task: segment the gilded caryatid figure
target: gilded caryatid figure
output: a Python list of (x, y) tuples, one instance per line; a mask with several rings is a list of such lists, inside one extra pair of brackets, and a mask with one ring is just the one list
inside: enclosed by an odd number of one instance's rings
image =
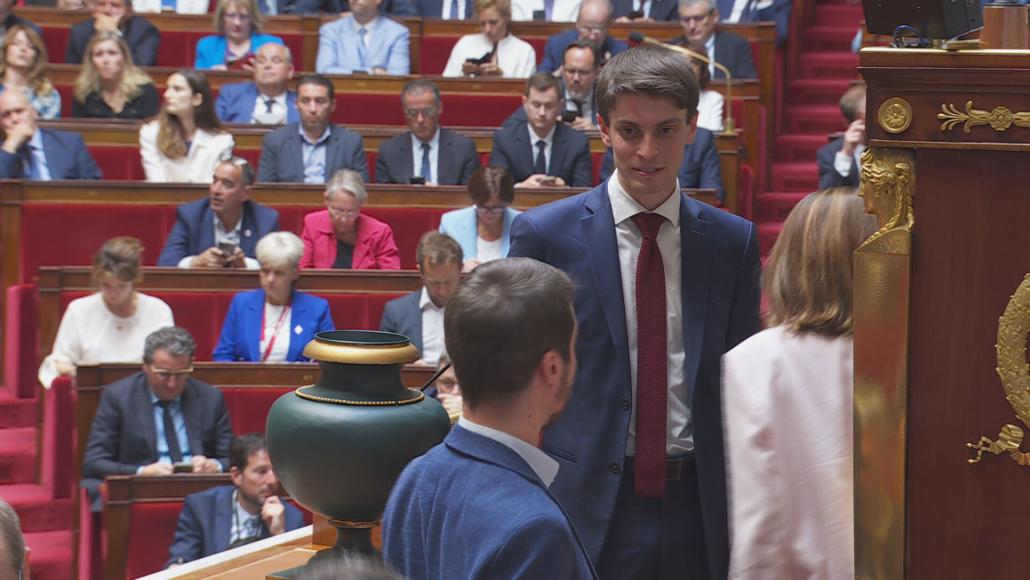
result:
[(877, 216), (880, 228), (857, 251), (872, 250), (882, 254), (910, 254), (910, 236), (914, 220), (912, 197), (915, 188), (914, 153), (910, 150), (869, 147), (861, 155), (861, 183), (859, 193), (865, 200), (866, 211)]

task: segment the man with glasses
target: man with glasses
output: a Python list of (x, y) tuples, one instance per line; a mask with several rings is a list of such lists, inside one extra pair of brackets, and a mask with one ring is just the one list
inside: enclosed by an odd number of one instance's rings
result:
[(93, 421), (83, 460), (83, 485), (94, 496), (102, 479), (114, 475), (165, 476), (180, 472), (213, 473), (228, 471), (229, 448), (233, 435), (222, 392), (210, 385), (192, 378), (196, 344), (189, 332), (179, 327), (166, 327), (151, 333), (145, 340), (142, 370), (103, 388), (99, 407)]
[(549, 37), (544, 49), (544, 56), (537, 70), (544, 72), (551, 72), (561, 67), (566, 48), (578, 41), (587, 41), (593, 44), (601, 57), (597, 64), (598, 68), (606, 60), (628, 48), (626, 43), (608, 35), (613, 13), (612, 3), (608, 0), (584, 0), (579, 8), (574, 28)]
[(209, 189), (209, 195), (205, 198), (184, 204), (177, 208), (175, 224), (166, 241), (165, 246), (157, 262), (158, 266), (188, 268), (238, 268), (257, 269), (259, 265), (255, 257), (257, 242), (266, 234), (279, 229), (277, 211), (249, 200), (254, 178), (253, 169), (244, 158), (229, 156), (217, 163)]
[[(600, 69), (599, 56), (594, 44), (585, 40), (576, 40), (565, 49), (559, 75), (563, 82), (565, 108), (560, 119), (576, 130), (583, 131), (596, 129), (596, 100), (594, 94), (594, 85)], [(520, 107), (505, 120), (501, 127), (505, 127), (527, 120), (525, 107)]]
[[(720, 14), (714, 0), (680, 0), (678, 11), (681, 25), (685, 35), (669, 41), (670, 44), (683, 46), (690, 44), (704, 47), (708, 58), (729, 68), (733, 79), (745, 79), (758, 78), (749, 42), (743, 37), (734, 33), (725, 31), (717, 31), (717, 25), (720, 20)], [(709, 64), (710, 75), (714, 79), (725, 78), (725, 73)]]
[(376, 166), (376, 182), (381, 183), (420, 183), (436, 185), (464, 185), (474, 170), (480, 166), (479, 159), (474, 142), (462, 135), (440, 127), (439, 120), (443, 108), (438, 87), (431, 80), (419, 79), (408, 82), (403, 89), (400, 98), (407, 125), (410, 131), (391, 138), (380, 146)]
[(258, 49), (253, 68), (253, 82), (228, 84), (221, 87), (216, 103), (216, 111), (221, 121), (228, 123), (248, 123), (274, 125), (298, 122), (299, 118), (296, 103), (297, 96), (295, 91), (288, 90), (289, 83), (293, 76), (294, 68), (290, 49), (284, 45), (273, 43), (266, 43)]
[(158, 48), (160, 41), (160, 34), (156, 27), (144, 18), (134, 15), (132, 2), (128, 0), (95, 0), (92, 18), (74, 25), (69, 32), (68, 45), (64, 61), (69, 64), (81, 64), (87, 45), (96, 32), (107, 30), (118, 33), (123, 37), (130, 49), (133, 61), (136, 66), (152, 66), (156, 64)]

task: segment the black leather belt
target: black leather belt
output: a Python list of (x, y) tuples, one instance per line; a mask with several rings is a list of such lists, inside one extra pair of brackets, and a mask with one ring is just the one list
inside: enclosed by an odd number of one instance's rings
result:
[[(693, 453), (689, 453), (684, 455), (675, 457), (666, 457), (666, 481), (681, 481), (686, 474), (688, 469), (695, 459)], [(634, 467), (634, 457), (629, 456), (624, 460), (628, 469)]]

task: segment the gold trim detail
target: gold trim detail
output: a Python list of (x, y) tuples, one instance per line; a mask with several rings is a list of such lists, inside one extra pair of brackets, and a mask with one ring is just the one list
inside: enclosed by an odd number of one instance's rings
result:
[[(999, 319), (996, 349), (997, 355), (997, 372), (1008, 401), (1023, 424), (1030, 427), (1030, 367), (1026, 360), (1027, 336), (1030, 332), (1030, 274), (1027, 274), (1010, 298), (1003, 315)], [(1030, 466), (1030, 453), (1023, 452), (1020, 448), (1024, 438), (1024, 430), (1015, 424), (1007, 424), (1002, 427), (996, 441), (982, 435), (976, 443), (966, 443), (966, 447), (976, 451), (976, 456), (966, 461), (970, 464), (980, 463), (985, 452), (997, 455), (1006, 453), (1020, 466)]]
[(941, 104), (941, 113), (937, 114), (937, 119), (942, 121), (940, 130), (946, 132), (951, 130), (956, 126), (961, 123), (966, 134), (970, 134), (972, 127), (984, 125), (988, 125), (997, 132), (1004, 132), (1013, 125), (1026, 128), (1030, 126), (1030, 112), (1020, 112), (1014, 113), (1007, 107), (999, 106), (990, 111), (973, 109), (973, 100), (965, 102), (965, 112), (961, 112), (952, 104)]
[(302, 390), (309, 387), (301, 387), (295, 390), (295, 394), (300, 398), (312, 401), (317, 402), (350, 406), (373, 406), (377, 407), (390, 406), (400, 406), (418, 403), (425, 398), (424, 394), (413, 389), (406, 389), (416, 393), (416, 396), (410, 399), (395, 401), (359, 401), (339, 399), (335, 399), (307, 394)]
[(331, 518), (327, 518), (330, 525), (336, 528), (359, 529), (369, 529), (374, 528), (380, 525), (381, 521), (377, 520), (373, 521), (361, 521), (339, 520)]
[(911, 106), (905, 99), (898, 97), (892, 97), (883, 102), (879, 108), (877, 116), (880, 126), (887, 132), (893, 134), (901, 133), (908, 129), (911, 124), (913, 117), (913, 112)]
[(912, 197), (915, 189), (914, 154), (907, 150), (869, 147), (861, 155), (860, 187), (859, 194), (865, 201), (866, 211), (877, 216), (879, 229), (860, 246), (859, 250), (878, 245), (884, 253), (910, 255), (910, 235), (915, 223)]
[(413, 362), (419, 359), (418, 349), (410, 343), (399, 345), (363, 345), (359, 346), (327, 343), (314, 339), (304, 347), (303, 355), (313, 360), (349, 364), (383, 365), (404, 364)]

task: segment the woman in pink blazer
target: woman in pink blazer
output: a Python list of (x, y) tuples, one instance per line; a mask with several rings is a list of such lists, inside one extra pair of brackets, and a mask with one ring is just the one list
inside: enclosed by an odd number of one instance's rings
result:
[(763, 580), (834, 580), (854, 578), (854, 541), (852, 431), (852, 306), (854, 250), (877, 228), (874, 217), (863, 212), (863, 203), (853, 188), (840, 187), (810, 194), (791, 212), (772, 252), (763, 280), (769, 303), (768, 328), (741, 343), (723, 356), (723, 396), (730, 503), (731, 557), (729, 578)]
[(384, 269), (399, 270), (400, 266), (399, 252), (390, 225), (361, 213), (361, 209), (368, 198), (361, 175), (353, 170), (339, 170), (330, 181), (325, 194), (327, 209), (305, 215), (302, 236), (304, 251), (300, 264), (301, 268)]

